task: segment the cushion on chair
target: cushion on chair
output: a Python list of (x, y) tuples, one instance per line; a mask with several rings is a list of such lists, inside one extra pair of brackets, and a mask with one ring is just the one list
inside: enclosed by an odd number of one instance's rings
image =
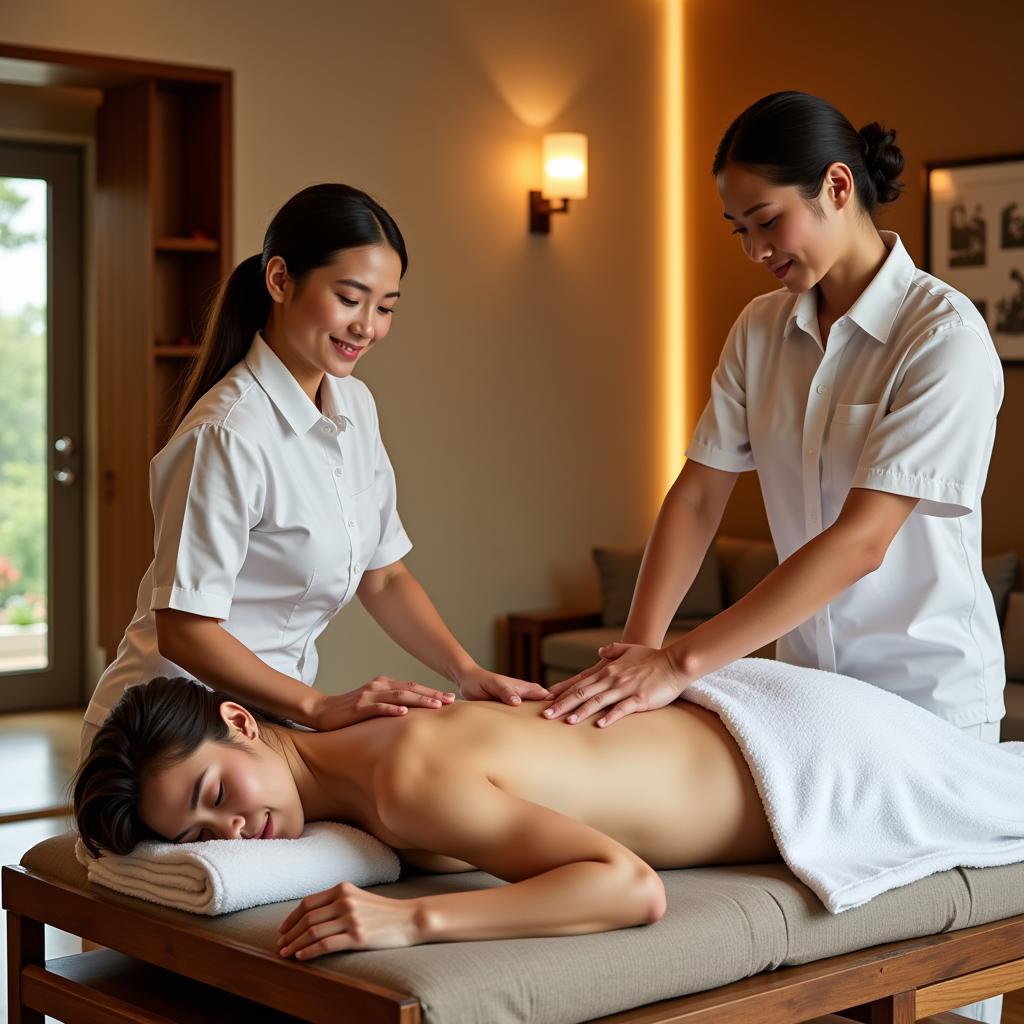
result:
[(1024, 682), (1024, 591), (1011, 591), (1007, 598), (1002, 636), (1004, 649), (1006, 677), (1010, 680)]
[[(602, 599), (602, 622), (605, 627), (623, 627), (626, 622), (644, 552), (636, 550), (619, 550), (599, 547), (593, 549), (593, 556), (599, 575)], [(716, 548), (711, 545), (693, 583), (674, 614), (670, 628), (683, 628), (687, 621), (708, 619), (723, 609), (720, 573)]]
[(719, 536), (716, 541), (721, 571), (723, 598), (726, 606), (730, 606), (748, 593), (777, 566), (778, 562), (774, 545), (771, 541)]
[(1001, 742), (1015, 741), (1024, 743), (1024, 682), (1014, 681), (1008, 681), (1004, 690), (1005, 715), (1000, 724), (1000, 738)]
[(1016, 578), (1020, 559), (1016, 552), (1010, 551), (996, 555), (987, 556), (982, 559), (982, 565), (983, 573), (991, 590), (1000, 622), (1003, 622), (1007, 609), (1007, 599)]
[[(541, 659), (545, 666), (564, 670), (568, 676), (591, 666), (599, 660), (598, 650), (601, 646), (621, 640), (621, 629), (595, 628), (558, 632), (545, 637), (541, 643)], [(665, 635), (665, 645), (670, 644), (685, 633), (686, 629), (671, 629)], [(692, 620), (690, 628), (704, 620)]]
[[(422, 1001), (424, 1024), (573, 1024), (655, 1001), (717, 987), (779, 966), (800, 964), (883, 943), (944, 932), (1024, 913), (1024, 865), (947, 871), (883, 895), (861, 907), (834, 916), (781, 864), (661, 871), (668, 898), (667, 914), (654, 925), (582, 936), (425, 945), (412, 948), (329, 955), (313, 962), (317, 968), (408, 992)], [(43, 841), (21, 860), (31, 870), (86, 890), (108, 903), (141, 911), (155, 922), (173, 921), (266, 951), (275, 951), (276, 928), (295, 902), (275, 904), (209, 919), (159, 907), (90, 885), (73, 855), (73, 833)], [(416, 876), (371, 890), (385, 896), (407, 897), (502, 885), (492, 876), (475, 872), (461, 875)]]

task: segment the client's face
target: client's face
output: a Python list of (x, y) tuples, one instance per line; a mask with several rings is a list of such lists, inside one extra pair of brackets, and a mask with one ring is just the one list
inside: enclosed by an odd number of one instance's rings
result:
[(297, 838), (305, 827), (302, 806), (291, 770), (281, 753), (261, 739), (254, 718), (242, 707), (227, 701), (220, 709), (231, 731), (231, 742), (204, 741), (190, 756), (169, 767), (152, 774), (144, 783), (138, 812), (145, 824), (171, 842), (190, 842), (216, 839)]

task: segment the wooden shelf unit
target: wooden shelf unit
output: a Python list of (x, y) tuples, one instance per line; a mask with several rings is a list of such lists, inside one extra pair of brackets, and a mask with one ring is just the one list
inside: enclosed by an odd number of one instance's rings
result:
[(0, 43), (0, 81), (103, 90), (97, 119), (95, 236), (97, 333), (99, 517), (99, 641), (110, 659), (133, 615), (139, 582), (153, 556), (153, 529), (148, 486), (148, 462), (169, 436), (173, 409), (207, 309), (232, 267), (232, 75), (230, 71), (132, 60)]

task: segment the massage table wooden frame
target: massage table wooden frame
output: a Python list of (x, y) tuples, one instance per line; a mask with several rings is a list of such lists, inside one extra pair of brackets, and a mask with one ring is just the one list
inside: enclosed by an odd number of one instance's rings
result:
[[(143, 911), (109, 903), (93, 894), (14, 865), (2, 870), (3, 904), (7, 911), (9, 1024), (43, 1024), (44, 1014), (77, 1024), (184, 1024), (214, 1020), (344, 1022), (355, 1024), (420, 1024), (420, 1006), (415, 997), (276, 956), (260, 949), (212, 935), (201, 928), (154, 921)], [(976, 927), (884, 945), (761, 974), (714, 989), (600, 1018), (601, 1024), (794, 1024), (832, 1013), (869, 1024), (907, 1024), (924, 1018), (934, 1024), (964, 1020), (942, 1011), (1024, 986), (1024, 919), (1022, 915)], [(103, 949), (49, 961), (45, 960), (44, 924), (102, 945)]]

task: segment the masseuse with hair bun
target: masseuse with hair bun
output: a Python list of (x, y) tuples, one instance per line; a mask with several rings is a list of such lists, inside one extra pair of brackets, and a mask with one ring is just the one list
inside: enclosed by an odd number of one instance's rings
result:
[(242, 262), (232, 273), (214, 310), (178, 411), (178, 429), (151, 463), (151, 495), (155, 524), (155, 557), (140, 585), (137, 612), (90, 702), (83, 732), (83, 753), (125, 688), (161, 675), (188, 675), (281, 716), (319, 730), (335, 729), (376, 715), (405, 713), (408, 707), (440, 708), (454, 697), (431, 687), (379, 677), (354, 690), (329, 696), (310, 688), (317, 676), (316, 639), (336, 613), (356, 595), (392, 640), (475, 699), (495, 698), (511, 704), (548, 695), (544, 688), (496, 674), (479, 667), (449, 632), (424, 590), (401, 560), (412, 547), (397, 513), (395, 476), (381, 440), (376, 407), (367, 386), (352, 375), (359, 361), (388, 334), (407, 261), (404, 239), (392, 217), (366, 194), (343, 184), (324, 184), (305, 189), (287, 202), (270, 223), (261, 253)]
[[(877, 205), (897, 199), (904, 160), (892, 133), (873, 123), (858, 132), (838, 110), (817, 97), (787, 91), (765, 97), (742, 113), (723, 136), (712, 165), (727, 222), (746, 254), (782, 286), (749, 302), (731, 329), (711, 384), (711, 396), (650, 536), (622, 642), (602, 649), (602, 662), (551, 689), (560, 694), (548, 714), (610, 724), (625, 714), (666, 705), (696, 679), (777, 639), (780, 660), (846, 674), (879, 684), (977, 736), (996, 742), (1003, 707), (1004, 667), (996, 610), (981, 569), (981, 501), (1003, 390), (1000, 363), (984, 320), (970, 299), (915, 267), (897, 234), (878, 230), (872, 216)], [(659, 649), (674, 611), (695, 578), (740, 472), (757, 471), (780, 564), (752, 593), (664, 649)]]
[[(758, 100), (731, 123), (712, 163), (725, 218), (745, 253), (781, 286), (751, 301), (733, 325), (711, 383), (711, 397), (686, 452), (687, 461), (665, 499), (648, 542), (622, 641), (600, 650), (601, 662), (555, 687), (549, 717), (608, 726), (625, 715), (667, 705), (697, 679), (777, 639), (778, 659), (872, 681), (988, 742), (998, 742), (1005, 674), (997, 612), (981, 568), (981, 502), (1003, 391), (1001, 367), (985, 321), (969, 298), (915, 267), (898, 235), (875, 227), (875, 206), (898, 198), (904, 159), (891, 132), (872, 122), (858, 132), (834, 106), (807, 94), (783, 91)], [(757, 471), (780, 566), (734, 605), (662, 649), (671, 616), (695, 578), (740, 472)], [(998, 1000), (962, 1011), (984, 1020), (998, 1020)]]

